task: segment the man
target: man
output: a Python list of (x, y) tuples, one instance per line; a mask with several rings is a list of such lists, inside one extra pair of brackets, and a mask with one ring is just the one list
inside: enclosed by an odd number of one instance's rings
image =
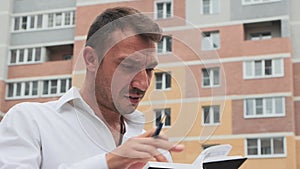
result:
[(136, 10), (128, 7), (119, 7), (108, 9), (98, 16), (90, 28), (87, 38), (86, 45), (82, 52), (86, 67), (86, 77), (80, 92), (75, 88), (71, 89), (57, 101), (42, 103), (24, 103), (14, 106), (5, 116), (1, 123), (0, 130), (0, 169), (11, 169), (15, 168), (22, 169), (53, 169), (57, 168), (62, 169), (124, 169), (141, 168), (149, 160), (163, 161), (171, 160), (167, 153), (161, 153), (158, 149), (173, 151), (182, 151), (183, 147), (170, 142), (163, 136), (157, 138), (151, 137), (154, 131), (143, 132), (144, 117), (141, 113), (135, 110), (146, 92), (153, 74), (153, 69), (157, 64), (157, 59), (155, 55), (155, 45), (161, 38), (160, 28), (150, 19)]

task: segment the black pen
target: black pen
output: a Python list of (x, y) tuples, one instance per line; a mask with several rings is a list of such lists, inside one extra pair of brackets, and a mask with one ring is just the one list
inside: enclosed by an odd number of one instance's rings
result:
[(160, 133), (161, 130), (165, 122), (166, 116), (163, 116), (160, 121), (157, 128), (156, 129), (153, 135), (152, 136), (152, 137), (157, 138)]

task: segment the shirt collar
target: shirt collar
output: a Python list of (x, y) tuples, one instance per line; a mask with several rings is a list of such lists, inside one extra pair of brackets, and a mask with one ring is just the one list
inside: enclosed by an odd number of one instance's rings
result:
[(61, 97), (60, 98), (58, 101), (57, 105), (57, 109), (61, 108), (62, 106), (70, 101), (75, 100), (77, 99), (82, 100), (82, 98), (80, 94), (78, 89), (74, 87), (73, 87), (70, 89)]
[[(79, 89), (75, 87), (73, 87), (67, 91), (58, 101), (57, 105), (57, 109), (60, 109), (62, 106), (71, 101), (75, 101), (75, 100), (83, 104), (88, 106), (89, 107), (82, 98), (79, 92)], [(132, 123), (136, 125), (143, 125), (145, 122), (145, 118), (143, 113), (139, 111), (136, 110), (132, 113), (124, 115), (126, 123)], [(95, 115), (91, 108), (89, 108), (91, 111), (92, 112), (88, 111), (92, 114)], [(85, 107), (86, 109), (86, 106)]]

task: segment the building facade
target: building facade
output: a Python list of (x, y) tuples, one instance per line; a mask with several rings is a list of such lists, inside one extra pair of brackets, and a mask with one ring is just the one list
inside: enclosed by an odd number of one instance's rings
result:
[(68, 0), (63, 2), (56, 0), (47, 2), (34, 0), (16, 0), (1, 3), (0, 18), (7, 23), (7, 27), (1, 27), (1, 32), (9, 32), (0, 38), (0, 52), (4, 57), (0, 57), (0, 111), (4, 115), (13, 104), (25, 101), (45, 101), (57, 98), (73, 85), (79, 87), (85, 74), (85, 69), (80, 56), (89, 26), (96, 16), (107, 8), (118, 6), (130, 6), (148, 14), (162, 26), (165, 35), (158, 45), (157, 53), (160, 63), (156, 70), (149, 91), (138, 109), (145, 113), (146, 120), (145, 129), (150, 129), (156, 126), (162, 116), (166, 116), (164, 131), (172, 141), (186, 144), (185, 152), (172, 154), (175, 162), (191, 163), (203, 149), (212, 145), (223, 144), (231, 144), (233, 148), (230, 154), (246, 156), (248, 160), (243, 164), (242, 169), (264, 168), (281, 169), (300, 169), (300, 114), (300, 54), (300, 15), (297, 8), (300, 4), (297, 0), (138, 0)]

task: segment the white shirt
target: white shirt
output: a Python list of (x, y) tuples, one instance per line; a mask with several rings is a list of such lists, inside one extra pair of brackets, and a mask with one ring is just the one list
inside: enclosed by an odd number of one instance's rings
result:
[[(89, 106), (84, 102), (76, 88), (72, 88), (58, 100), (45, 103), (22, 103), (15, 106), (6, 114), (0, 125), (0, 169), (12, 169), (16, 168), (21, 169), (107, 169), (105, 154), (116, 148), (112, 134), (105, 124), (97, 117)], [(131, 114), (125, 116), (126, 132), (123, 141), (124, 142), (130, 137), (142, 134), (145, 120), (141, 112), (136, 111)]]

